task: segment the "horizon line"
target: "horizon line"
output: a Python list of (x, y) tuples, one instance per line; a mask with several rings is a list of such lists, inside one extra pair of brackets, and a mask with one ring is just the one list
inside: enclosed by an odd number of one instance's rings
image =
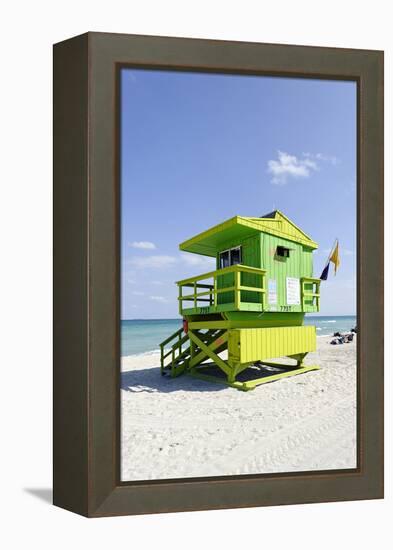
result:
[[(172, 318), (162, 317), (164, 318), (146, 318), (140, 317), (142, 318), (121, 318), (120, 321), (159, 321), (157, 320), (164, 321), (175, 321), (182, 320), (182, 317)], [(335, 315), (331, 314), (321, 315), (310, 315), (306, 314), (308, 318), (329, 317), (356, 317), (356, 313), (352, 313), (350, 314), (339, 314)]]

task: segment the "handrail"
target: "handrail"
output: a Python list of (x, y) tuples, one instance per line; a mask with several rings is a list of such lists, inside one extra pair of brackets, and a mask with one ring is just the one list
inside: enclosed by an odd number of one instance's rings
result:
[[(165, 354), (165, 352), (163, 356), (164, 359), (169, 355), (173, 352), (172, 351), (178, 349), (176, 348), (181, 348), (183, 344), (187, 341), (188, 337), (188, 335), (186, 334), (178, 340), (173, 344), (172, 345), (170, 350)], [(160, 346), (164, 353), (165, 343), (164, 345), (160, 344)]]
[(312, 282), (316, 283), (320, 283), (321, 279), (319, 278), (305, 277), (301, 277), (301, 280), (307, 283), (311, 283)]
[[(160, 348), (160, 366), (161, 372), (163, 375), (165, 367), (165, 361), (171, 354), (172, 358), (170, 364), (174, 368), (176, 362), (179, 358), (184, 357), (187, 353), (188, 349), (183, 349), (183, 345), (186, 343), (189, 338), (188, 334), (185, 332), (183, 326), (165, 340), (159, 344)], [(178, 340), (171, 344), (170, 349), (165, 352), (165, 346), (171, 342), (176, 339)]]
[(225, 275), (231, 273), (238, 272), (242, 272), (262, 275), (266, 273), (266, 270), (243, 265), (241, 264), (237, 264), (232, 266), (209, 272), (196, 276), (178, 281), (175, 283), (179, 286), (183, 286), (187, 283), (191, 283), (195, 282), (199, 280), (203, 280), (217, 276)]
[[(316, 308), (316, 311), (319, 311), (320, 307), (320, 294), (319, 290), (321, 279), (317, 278), (309, 277), (301, 277), (301, 291), (302, 307), (304, 310), (306, 306), (305, 301), (311, 299), (312, 304), (307, 304), (311, 307)], [(312, 290), (305, 290), (305, 284), (312, 284)], [(315, 301), (316, 303), (314, 305), (314, 298), (316, 299)], [(315, 285), (315, 293), (314, 290), (314, 283)]]
[[(260, 302), (263, 309), (265, 302), (266, 289), (265, 282), (266, 271), (267, 270), (239, 264), (209, 272), (176, 282), (179, 288), (179, 294), (178, 298), (179, 304), (179, 311), (182, 315), (184, 301), (194, 301), (194, 308), (198, 307), (198, 302), (207, 302), (212, 306), (217, 306), (217, 296), (223, 293), (233, 292), (234, 300), (233, 298), (234, 309), (239, 311), (241, 302), (241, 293), (242, 291), (259, 293), (261, 297)], [(260, 285), (256, 287), (246, 285), (242, 285), (241, 278), (242, 273), (257, 275), (262, 277)], [(229, 287), (222, 288), (217, 288), (217, 277), (234, 273), (234, 280)], [(192, 287), (195, 292), (184, 295), (182, 293), (183, 287)], [(201, 284), (197, 282), (206, 279), (214, 279), (214, 285)], [(202, 288), (202, 292), (197, 291)]]
[(171, 341), (178, 336), (183, 332), (183, 328), (180, 328), (179, 330), (174, 333), (165, 340), (158, 345), (161, 347), (162, 347), (169, 343)]
[[(212, 287), (212, 291), (208, 292), (197, 293), (196, 295), (197, 297), (202, 296), (211, 295), (212, 293), (217, 294), (236, 290), (236, 286), (232, 286), (230, 287), (217, 289), (214, 293), (213, 290), (214, 287)], [(192, 294), (178, 297), (185, 301), (189, 300), (194, 299), (195, 295), (196, 294)], [(247, 290), (253, 290), (253, 288), (251, 289), (247, 287)]]
[[(213, 288), (214, 285), (208, 284), (196, 283), (196, 287), (199, 288), (209, 288), (209, 289)], [(182, 284), (182, 286), (187, 287), (194, 287), (194, 283), (184, 283), (186, 284)]]

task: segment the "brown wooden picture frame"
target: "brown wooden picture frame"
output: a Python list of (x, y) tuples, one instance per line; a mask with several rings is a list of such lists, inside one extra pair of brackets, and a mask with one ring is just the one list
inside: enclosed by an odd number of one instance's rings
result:
[[(383, 494), (383, 52), (374, 51), (97, 33), (88, 33), (54, 45), (54, 457), (54, 505), (91, 517), (120, 515), (382, 498)], [(357, 428), (358, 468), (350, 470), (251, 475), (130, 482), (120, 482), (119, 432), (120, 428), (120, 377), (119, 174), (119, 73), (122, 66), (162, 68), (174, 70), (352, 80), (357, 82), (357, 211), (358, 215), (357, 236), (357, 310), (359, 333), (357, 356)]]

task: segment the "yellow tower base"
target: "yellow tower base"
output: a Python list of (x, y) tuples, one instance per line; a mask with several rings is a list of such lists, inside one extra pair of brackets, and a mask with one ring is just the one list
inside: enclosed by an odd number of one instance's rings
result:
[[(181, 329), (161, 344), (161, 373), (176, 377), (183, 373), (188, 373), (197, 377), (225, 383), (240, 390), (247, 391), (259, 385), (320, 368), (315, 365), (306, 367), (303, 362), (308, 352), (316, 351), (316, 331), (314, 326), (273, 327), (265, 328), (227, 328), (225, 322), (212, 322), (207, 329), (203, 323), (190, 323), (188, 333)], [(288, 357), (295, 360), (295, 364), (283, 364), (270, 361), (281, 357)], [(165, 350), (170, 343), (170, 351)], [(227, 350), (227, 358), (222, 357)]]

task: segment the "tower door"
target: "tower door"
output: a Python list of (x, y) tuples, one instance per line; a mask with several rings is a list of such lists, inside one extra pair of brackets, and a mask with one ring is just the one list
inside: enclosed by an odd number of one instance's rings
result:
[[(241, 264), (247, 266), (261, 268), (260, 260), (261, 256), (260, 251), (260, 236), (258, 235), (246, 239), (236, 246), (226, 249), (219, 253), (218, 258), (218, 268), (221, 269), (232, 265)], [(261, 287), (261, 277), (258, 275), (243, 273), (241, 275), (241, 286), (257, 287)], [(235, 283), (235, 275), (233, 273), (217, 277), (217, 289), (233, 287)], [(258, 303), (261, 298), (259, 293), (247, 291), (241, 291), (241, 302)], [(234, 303), (234, 291), (218, 293), (217, 304), (230, 304)]]
[[(218, 269), (222, 269), (234, 265), (241, 264), (242, 262), (243, 246), (234, 246), (236, 247), (229, 248), (219, 253), (218, 258)], [(235, 273), (230, 273), (228, 274), (217, 277), (217, 288), (220, 289), (233, 287), (235, 283)], [(218, 294), (217, 299), (217, 304), (230, 304), (234, 303), (234, 291), (229, 291)]]

